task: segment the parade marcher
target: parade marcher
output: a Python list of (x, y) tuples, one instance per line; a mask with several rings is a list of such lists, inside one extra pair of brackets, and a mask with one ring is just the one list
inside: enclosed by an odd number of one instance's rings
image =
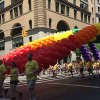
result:
[(96, 63), (96, 73), (99, 73), (99, 61), (98, 60), (94, 63)]
[(86, 64), (87, 70), (89, 74), (89, 77), (91, 73), (95, 79), (95, 76), (93, 72), (93, 70), (92, 61), (88, 60), (87, 59)]
[(59, 65), (55, 64), (52, 68), (53, 78), (57, 78), (57, 71), (56, 73), (57, 67)]
[(69, 76), (68, 72), (69, 74), (68, 63), (65, 63), (65, 68), (66, 66), (65, 70), (66, 68), (66, 75), (68, 79), (68, 74)]
[(94, 62), (96, 61), (92, 62), (93, 69), (95, 70), (95, 73), (97, 73), (96, 66), (96, 62)]
[(3, 86), (4, 81), (6, 77), (6, 68), (4, 64), (2, 64), (3, 62), (4, 61), (0, 60), (0, 98), (3, 98), (2, 91), (6, 92), (5, 93), (5, 96), (8, 90), (4, 89)]
[(79, 69), (79, 65), (77, 61), (75, 64), (75, 70), (78, 75)]
[(68, 67), (66, 62), (65, 64), (65, 73), (69, 72), (68, 71)]
[(28, 61), (25, 66), (25, 72), (28, 84), (28, 87), (30, 96), (30, 100), (36, 100), (35, 94), (34, 90), (37, 78), (38, 72), (38, 67), (39, 69), (38, 63), (34, 60), (32, 60), (33, 55), (30, 53), (29, 53), (27, 57)]
[(67, 66), (68, 68), (68, 72), (70, 72), (73, 77), (73, 66), (71, 62), (68, 62)]
[(18, 77), (18, 72), (19, 74), (17, 66), (15, 63), (16, 62), (12, 62), (11, 66), (6, 66), (6, 62), (5, 61), (5, 66), (7, 70), (10, 70), (10, 87), (12, 92), (12, 96), (11, 100), (16, 100), (16, 96), (15, 98), (16, 92), (18, 94), (21, 99), (22, 95), (22, 92), (20, 92), (16, 89), (19, 82)]
[(79, 64), (80, 74), (82, 78), (84, 78), (84, 74), (83, 73), (84, 69), (84, 65), (82, 61), (82, 59), (79, 60)]

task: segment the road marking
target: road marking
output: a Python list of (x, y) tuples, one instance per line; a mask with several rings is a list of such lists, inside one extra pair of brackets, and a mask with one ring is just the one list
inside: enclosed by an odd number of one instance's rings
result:
[[(43, 83), (52, 82), (54, 81), (67, 79), (73, 76), (70, 76), (72, 75), (66, 76), (66, 74), (59, 74), (61, 75), (57, 75), (57, 79), (53, 78), (52, 76), (42, 77), (41, 79), (37, 79), (37, 82), (35, 83), (39, 84)], [(23, 77), (19, 77), (20, 84), (19, 82), (18, 86), (26, 86), (27, 85), (27, 81), (25, 76), (21, 76)], [(6, 88), (10, 88), (10, 78), (7, 77), (5, 81), (4, 82), (3, 86)], [(75, 74), (74, 77), (80, 77), (79, 74)], [(88, 76), (88, 75), (87, 74), (87, 76)]]
[[(37, 79), (37, 83), (36, 81), (37, 84), (49, 82), (57, 80), (60, 80), (67, 79), (67, 77), (63, 75), (64, 76), (60, 75), (56, 76), (59, 78), (56, 79), (51, 76), (45, 77), (40, 78), (42, 79)], [(26, 86), (27, 85), (27, 81), (25, 77), (24, 78), (22, 77), (19, 79), (20, 83), (19, 81), (18, 87), (21, 86)], [(4, 88), (10, 88), (10, 78), (7, 78), (4, 83), (4, 85), (3, 83)], [(70, 76), (69, 75), (69, 77), (70, 77)]]
[(83, 85), (73, 84), (69, 84), (57, 83), (47, 83), (47, 84), (60, 85), (67, 86), (80, 87), (88, 88), (92, 88), (97, 89), (95, 88), (100, 89), (100, 87), (98, 86), (93, 86)]

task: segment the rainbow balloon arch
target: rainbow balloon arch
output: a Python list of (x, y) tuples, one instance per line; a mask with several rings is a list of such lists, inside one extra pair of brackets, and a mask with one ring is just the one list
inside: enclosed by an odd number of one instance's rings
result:
[(19, 71), (19, 73), (22, 73), (25, 69), (25, 65), (27, 61), (27, 55), (28, 53), (32, 53), (33, 55), (33, 59), (37, 61), (39, 65), (39, 71), (42, 71), (42, 69), (48, 69), (49, 67), (49, 65), (53, 65), (57, 63), (57, 60), (59, 60), (63, 59), (70, 54), (71, 51), (75, 51), (76, 49), (81, 47), (82, 45), (87, 43), (91, 41), (98, 35), (100, 35), (100, 24), (96, 24), (94, 25), (88, 26), (84, 28), (81, 30), (80, 30), (75, 34), (74, 35), (72, 30), (64, 32), (51, 34), (51, 35), (44, 37), (40, 39), (38, 39), (32, 42), (27, 43), (23, 46), (20, 47), (1, 57), (0, 58), (1, 59), (5, 59), (7, 64), (7, 66), (11, 66), (11, 62), (15, 62), (17, 64)]

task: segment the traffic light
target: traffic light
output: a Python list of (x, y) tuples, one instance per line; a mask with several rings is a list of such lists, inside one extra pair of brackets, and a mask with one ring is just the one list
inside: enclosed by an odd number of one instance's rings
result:
[(22, 37), (26, 37), (28, 34), (26, 30), (24, 28), (22, 31)]

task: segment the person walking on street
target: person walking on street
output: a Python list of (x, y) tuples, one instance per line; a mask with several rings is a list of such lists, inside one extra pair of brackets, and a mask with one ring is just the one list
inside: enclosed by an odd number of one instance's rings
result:
[(84, 69), (84, 65), (82, 61), (82, 59), (79, 60), (79, 64), (80, 74), (82, 78), (84, 78), (84, 74), (83, 73)]
[(52, 68), (53, 78), (57, 78), (57, 64), (55, 64)]
[(25, 66), (25, 72), (27, 80), (30, 97), (30, 100), (36, 100), (35, 94), (34, 90), (37, 78), (38, 72), (39, 67), (37, 62), (34, 60), (32, 60), (33, 55), (30, 53), (29, 53), (27, 57), (28, 61)]
[(91, 73), (95, 79), (95, 76), (93, 72), (93, 70), (92, 61), (88, 60), (87, 62), (86, 60), (86, 64), (87, 70), (89, 74), (89, 77)]
[(12, 66), (6, 66), (6, 62), (4, 62), (5, 66), (7, 70), (10, 70), (10, 87), (12, 92), (12, 96), (11, 100), (16, 100), (15, 94), (17, 93), (21, 99), (22, 95), (22, 92), (19, 92), (16, 88), (19, 82), (18, 77), (18, 72), (19, 74), (17, 66), (13, 61), (11, 65)]
[(4, 89), (3, 86), (4, 81), (6, 77), (6, 68), (4, 64), (2, 64), (3, 62), (4, 61), (0, 60), (0, 98), (3, 98), (2, 91), (6, 92), (5, 93), (5, 96), (8, 90)]
[(100, 71), (99, 66), (99, 62), (100, 61), (96, 60), (96, 73), (99, 73), (99, 69)]
[(71, 74), (73, 78), (73, 66), (71, 62), (69, 61), (67, 65), (69, 73), (70, 71)]

